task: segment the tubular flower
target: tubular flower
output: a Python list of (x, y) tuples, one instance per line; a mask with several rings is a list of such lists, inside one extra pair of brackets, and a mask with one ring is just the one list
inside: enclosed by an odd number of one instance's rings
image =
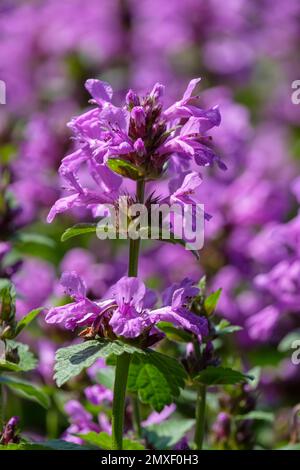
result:
[[(56, 201), (48, 216), (48, 222), (52, 221), (56, 214), (78, 206), (91, 207), (112, 202), (123, 182), (122, 176), (132, 179), (152, 180), (160, 177), (165, 170), (170, 159), (176, 159), (178, 168), (184, 165), (185, 171), (194, 163), (199, 166), (209, 166), (216, 162), (222, 169), (226, 168), (219, 158), (210, 147), (211, 137), (206, 133), (215, 126), (219, 126), (221, 119), (218, 107), (205, 110), (199, 107), (199, 96), (191, 96), (200, 79), (191, 80), (181, 100), (164, 111), (162, 99), (164, 88), (161, 84), (155, 84), (151, 92), (141, 97), (131, 90), (127, 93), (124, 106), (118, 107), (112, 103), (113, 91), (108, 83), (92, 79), (88, 79), (85, 85), (92, 97), (91, 102), (96, 107), (71, 120), (69, 126), (73, 132), (76, 145), (75, 151), (63, 159), (59, 171), (66, 189), (69, 194)], [(84, 187), (79, 180), (79, 171), (86, 164), (95, 189)]]
[(160, 308), (155, 309), (156, 297), (152, 291), (147, 290), (143, 282), (136, 278), (126, 277), (121, 278), (110, 290), (110, 297), (104, 300), (92, 301), (86, 298), (84, 283), (79, 276), (74, 273), (65, 273), (62, 277), (62, 282), (66, 290), (73, 298), (75, 302), (62, 306), (51, 308), (46, 315), (47, 323), (61, 324), (68, 329), (74, 329), (78, 327), (89, 327), (82, 333), (90, 336), (109, 337), (113, 339), (117, 337), (132, 339), (140, 339), (142, 344), (153, 344), (162, 338), (162, 334), (154, 327), (161, 321), (169, 322), (177, 327), (191, 332), (201, 338), (203, 336), (208, 334), (207, 322), (205, 318), (196, 315), (189, 310), (188, 306), (191, 299), (199, 290), (187, 282), (181, 286), (176, 287), (167, 295), (169, 303)]

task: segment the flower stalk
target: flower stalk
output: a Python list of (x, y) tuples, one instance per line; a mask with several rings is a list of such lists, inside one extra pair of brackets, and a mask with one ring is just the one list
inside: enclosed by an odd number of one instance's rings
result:
[(197, 450), (202, 450), (203, 442), (204, 438), (205, 424), (205, 420), (206, 398), (206, 386), (202, 384), (198, 386), (198, 390), (196, 406), (196, 422), (194, 442)]
[(129, 353), (124, 353), (117, 358), (116, 370), (114, 388), (114, 394), (112, 416), (112, 450), (122, 450), (123, 446), (123, 437), (124, 417), (126, 390), (127, 381), (130, 362), (131, 357)]
[[(124, 420), (125, 402), (126, 390), (129, 366), (130, 362), (130, 354), (125, 353), (117, 358), (115, 381), (114, 388), (113, 410), (112, 429), (112, 444), (114, 450), (122, 450), (122, 441)], [(128, 277), (137, 277), (138, 271), (138, 265), (140, 246), (140, 238), (134, 240), (130, 239), (129, 252)], [(138, 437), (141, 437), (141, 427), (139, 407), (138, 399), (134, 397), (132, 401), (134, 424)], [(145, 185), (144, 179), (137, 182), (136, 193), (137, 202), (143, 203), (144, 199)]]

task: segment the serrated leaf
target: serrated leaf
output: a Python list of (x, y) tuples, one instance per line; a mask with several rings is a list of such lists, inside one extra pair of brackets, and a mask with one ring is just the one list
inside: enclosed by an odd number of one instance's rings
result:
[(235, 416), (235, 420), (239, 421), (242, 420), (259, 420), (268, 422), (272, 423), (274, 420), (274, 415), (272, 412), (268, 412), (264, 411), (255, 410), (250, 412), (243, 415), (239, 415)]
[[(98, 433), (94, 432), (90, 432), (86, 434), (75, 434), (87, 443), (101, 448), (103, 450), (112, 450), (112, 440), (111, 436), (104, 432)], [(146, 448), (138, 442), (131, 440), (127, 439), (123, 439), (123, 450), (143, 450)]]
[(41, 406), (47, 409), (50, 404), (49, 398), (45, 392), (41, 388), (26, 381), (13, 377), (8, 377), (0, 374), (0, 384), (6, 385), (8, 387), (13, 391), (17, 393), (20, 392), (22, 396), (30, 400), (38, 402)]
[[(18, 360), (15, 363), (9, 360), (5, 361), (7, 368), (2, 370), (22, 371), (26, 371), (33, 370), (37, 364), (37, 360), (29, 349), (28, 345), (12, 340), (6, 340), (7, 353), (15, 355)], [(3, 365), (0, 361), (0, 368)]]
[(243, 329), (242, 327), (235, 325), (229, 324), (231, 323), (226, 320), (221, 320), (219, 324), (215, 326), (216, 333), (220, 336), (233, 333), (237, 331), (239, 331)]
[(15, 331), (15, 336), (16, 336), (26, 327), (35, 319), (44, 308), (42, 307), (43, 308), (38, 308), (31, 311), (26, 315), (17, 323)]
[(82, 370), (89, 367), (100, 357), (106, 358), (112, 355), (120, 355), (126, 352), (130, 354), (138, 353), (139, 354), (144, 354), (144, 351), (140, 349), (120, 341), (96, 340), (92, 340), (86, 342), (60, 349), (56, 352), (55, 375), (54, 377), (59, 387), (71, 378), (81, 373)]
[(162, 422), (158, 424), (152, 425), (146, 427), (143, 432), (149, 443), (157, 449), (162, 449), (171, 448), (184, 437), (189, 430), (194, 426), (195, 420), (193, 419), (179, 419), (174, 417)]
[(155, 351), (148, 351), (147, 354), (141, 357), (134, 355), (130, 365), (128, 381), (128, 390), (132, 393), (137, 393), (140, 399), (143, 403), (148, 404), (157, 411), (161, 411), (165, 406), (171, 404), (180, 393), (180, 389), (184, 387), (185, 383), (186, 373), (180, 364), (175, 359)]
[(97, 227), (97, 223), (81, 223), (73, 226), (69, 228), (63, 233), (61, 237), (61, 241), (63, 242), (71, 238), (89, 233), (96, 233)]
[(183, 330), (174, 327), (171, 323), (165, 322), (159, 322), (157, 326), (160, 330), (166, 334), (167, 338), (171, 340), (176, 341), (187, 343), (192, 341), (192, 335), (189, 333)]
[(129, 178), (136, 181), (142, 178), (143, 178), (143, 174), (139, 168), (132, 164), (126, 161), (116, 158), (110, 158), (107, 162), (108, 167), (113, 171), (118, 174), (119, 174), (124, 177)]
[(211, 315), (214, 311), (216, 307), (222, 291), (222, 289), (218, 289), (207, 297), (206, 298), (204, 302), (204, 307), (207, 314), (207, 315)]
[(243, 374), (243, 373), (230, 368), (218, 367), (208, 367), (198, 374), (195, 378), (195, 380), (203, 384), (208, 386), (213, 385), (232, 385), (245, 382), (249, 380), (253, 380), (251, 376)]
[(141, 369), (136, 379), (136, 388), (137, 388), (140, 400), (144, 403), (149, 404), (156, 410), (161, 411), (166, 404), (172, 403), (173, 399), (171, 388), (168, 383), (164, 375), (160, 371), (159, 369), (152, 364), (145, 363)]

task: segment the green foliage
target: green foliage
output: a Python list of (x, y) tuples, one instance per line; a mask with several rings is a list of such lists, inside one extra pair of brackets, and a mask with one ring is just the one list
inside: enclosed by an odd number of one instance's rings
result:
[[(104, 432), (98, 433), (94, 432), (90, 432), (86, 434), (76, 434), (87, 443), (101, 448), (103, 450), (112, 450), (112, 440), (111, 436)], [(127, 439), (123, 439), (123, 450), (143, 450), (146, 448), (138, 442), (131, 440)]]
[(146, 427), (143, 431), (144, 436), (146, 437), (148, 442), (156, 449), (161, 449), (172, 448), (175, 444), (181, 440), (192, 427), (196, 422), (192, 419), (181, 419), (177, 417), (173, 417), (169, 419), (158, 424), (151, 425)]
[(222, 289), (219, 289), (217, 290), (209, 295), (209, 296), (205, 298), (204, 304), (204, 308), (207, 315), (211, 315), (215, 310), (222, 291)]
[(25, 245), (40, 245), (48, 247), (53, 248), (55, 247), (55, 243), (53, 239), (47, 236), (35, 233), (27, 232), (18, 232), (13, 238), (14, 243), (17, 249), (23, 250), (21, 249), (25, 248)]
[(0, 445), (0, 450), (92, 450), (92, 448), (84, 446), (57, 439), (53, 439), (55, 440), (51, 440), (38, 443), (26, 442), (21, 442), (17, 444), (9, 444), (4, 446)]
[(6, 340), (6, 360), (0, 360), (0, 370), (17, 372), (33, 370), (36, 367), (37, 361), (27, 345), (11, 340)]
[(83, 369), (89, 367), (100, 357), (106, 358), (112, 355), (120, 355), (126, 352), (132, 354), (134, 353), (145, 354), (142, 350), (133, 346), (117, 341), (112, 342), (107, 340), (92, 340), (64, 348), (60, 349), (56, 352), (55, 375), (54, 377), (59, 387), (71, 378), (81, 373)]
[(100, 384), (104, 385), (105, 387), (109, 389), (113, 389), (114, 382), (115, 376), (115, 372), (113, 368), (107, 367), (106, 368), (102, 370), (100, 369), (96, 374), (96, 381)]
[(0, 314), (0, 321), (9, 323), (9, 322), (13, 321), (15, 315), (15, 311), (16, 293), (14, 285), (10, 281), (6, 279), (0, 279), (0, 307), (1, 305)]
[(142, 174), (141, 169), (130, 163), (126, 161), (119, 159), (115, 158), (112, 158), (108, 159), (107, 164), (111, 170), (118, 174), (119, 174), (124, 177), (129, 178), (136, 181), (142, 178), (143, 176), (143, 172)]
[(166, 334), (167, 338), (171, 340), (176, 341), (187, 343), (192, 341), (192, 334), (191, 334), (186, 331), (179, 329), (175, 327), (170, 323), (166, 322), (161, 322), (157, 325), (160, 330)]
[(27, 314), (17, 323), (15, 331), (15, 336), (16, 336), (25, 328), (42, 312), (44, 308), (42, 307), (40, 308), (38, 308), (31, 311)]
[(131, 393), (137, 393), (140, 399), (143, 403), (148, 404), (157, 411), (161, 411), (165, 405), (171, 404), (178, 395), (185, 384), (186, 374), (182, 366), (175, 359), (155, 351), (148, 351), (146, 355), (142, 356), (134, 355), (130, 365), (128, 383), (128, 388)]
[(10, 377), (2, 375), (0, 375), (0, 384), (8, 387), (13, 391), (30, 400), (34, 401), (38, 403), (43, 407), (47, 409), (50, 404), (49, 398), (45, 392), (38, 386), (24, 380), (19, 379), (14, 377)]
[(237, 415), (235, 416), (235, 420), (239, 421), (240, 420), (254, 420), (263, 421), (271, 423), (273, 423), (275, 418), (273, 413), (259, 410), (255, 410), (242, 415)]
[(231, 323), (224, 319), (220, 321), (220, 322), (215, 328), (218, 336), (222, 336), (227, 334), (231, 334), (238, 331), (242, 330), (243, 328), (239, 326), (230, 324)]
[(86, 234), (91, 233), (96, 233), (97, 228), (97, 224), (95, 223), (79, 223), (69, 228), (63, 233), (61, 237), (61, 241), (63, 242), (69, 239), (77, 236)]
[(247, 382), (248, 380), (252, 380), (252, 377), (230, 368), (218, 367), (208, 367), (198, 374), (194, 379), (202, 384), (209, 386), (216, 385), (234, 385), (240, 383)]

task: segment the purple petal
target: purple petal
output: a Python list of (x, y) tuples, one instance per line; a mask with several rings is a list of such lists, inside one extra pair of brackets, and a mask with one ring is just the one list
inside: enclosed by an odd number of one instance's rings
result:
[(85, 87), (89, 92), (94, 99), (99, 105), (103, 104), (103, 101), (111, 101), (113, 95), (113, 91), (111, 85), (106, 82), (98, 80), (92, 79), (88, 79), (85, 83)]
[(64, 289), (66, 294), (78, 301), (79, 301), (86, 297), (86, 285), (85, 283), (79, 275), (74, 271), (70, 272), (64, 272), (61, 277), (60, 282)]

